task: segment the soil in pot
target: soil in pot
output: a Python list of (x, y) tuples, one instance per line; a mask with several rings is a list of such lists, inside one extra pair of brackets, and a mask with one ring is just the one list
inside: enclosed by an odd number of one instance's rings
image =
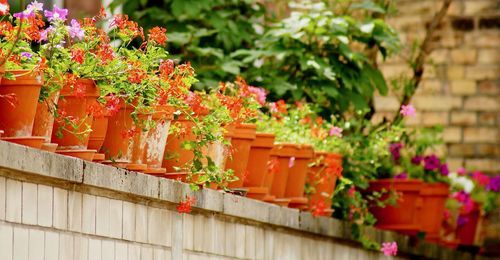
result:
[(256, 124), (240, 124), (237, 125), (231, 140), (231, 155), (228, 159), (226, 163), (226, 169), (232, 169), (234, 172), (234, 176), (239, 179), (235, 181), (228, 184), (229, 188), (238, 188), (242, 187), (247, 175), (247, 166), (249, 158), (251, 145), (256, 136)]
[[(398, 231), (410, 234), (416, 234), (421, 228), (419, 212), (422, 206), (422, 199), (420, 195), (420, 192), (423, 187), (423, 182), (419, 180), (384, 179), (379, 180), (370, 181), (370, 185), (367, 191), (382, 191), (382, 189), (395, 192), (399, 195), (396, 206), (386, 205), (384, 208), (375, 206), (370, 207), (370, 212), (376, 217), (377, 221), (375, 226), (382, 229)], [(386, 200), (389, 195), (385, 193), (381, 198), (382, 201)]]
[(3, 136), (8, 137), (27, 137), (32, 136), (33, 126), (40, 90), (43, 83), (43, 77), (41, 73), (22, 70), (16, 71), (7, 71), (15, 76), (15, 80), (11, 80), (3, 78), (0, 85), (0, 127), (4, 132)]
[(449, 195), (449, 185), (442, 183), (437, 183), (433, 184), (429, 183), (424, 183), (421, 191), (421, 195), (423, 203), (423, 206), (418, 214), (419, 214), (422, 231), (426, 233), (425, 239), (434, 242), (438, 242), (440, 237), (439, 235), (444, 215), (445, 203)]

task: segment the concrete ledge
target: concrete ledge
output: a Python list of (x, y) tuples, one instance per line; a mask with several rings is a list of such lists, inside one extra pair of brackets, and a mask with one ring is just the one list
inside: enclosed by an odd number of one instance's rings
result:
[[(286, 208), (210, 189), (202, 189), (195, 192), (190, 190), (187, 184), (172, 180), (156, 177), (72, 158), (45, 152), (6, 142), (0, 140), (0, 175), (8, 174), (10, 178), (26, 179), (25, 174), (36, 175), (49, 179), (64, 181), (83, 188), (90, 187), (124, 194), (129, 197), (139, 197), (143, 199), (150, 199), (154, 202), (169, 203), (174, 205), (184, 200), (185, 196), (195, 196), (196, 202), (195, 207), (197, 211), (204, 211), (211, 214), (215, 213), (245, 220), (262, 223), (264, 225), (287, 229), (293, 232), (303, 232), (345, 241), (349, 243), (357, 243), (352, 237), (349, 223), (326, 217), (314, 217), (308, 212), (300, 212), (295, 209)], [(398, 242), (400, 252), (405, 255), (437, 259), (474, 259), (472, 255), (439, 247), (433, 244), (423, 243), (411, 246), (409, 237), (392, 232), (377, 230), (372, 227), (363, 227), (364, 234), (377, 242), (394, 241)], [(2, 173), (2, 169), (6, 169), (8, 173)]]
[(38, 175), (47, 177), (51, 177), (72, 182), (82, 182), (83, 178), (83, 161), (78, 159), (73, 158), (34, 149), (24, 146), (2, 141), (0, 141), (0, 167), (4, 168)]

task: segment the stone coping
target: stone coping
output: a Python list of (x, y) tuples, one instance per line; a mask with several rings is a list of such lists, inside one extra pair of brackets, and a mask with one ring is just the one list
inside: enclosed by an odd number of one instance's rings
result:
[[(310, 233), (350, 243), (357, 243), (351, 236), (349, 223), (331, 218), (323, 217), (314, 217), (308, 212), (304, 212), (214, 190), (204, 189), (194, 192), (185, 183), (126, 170), (47, 152), (11, 143), (0, 141), (0, 169), (3, 169), (2, 174), (12, 178), (23, 179), (28, 181), (33, 177), (39, 178), (66, 186), (77, 185), (84, 187), (91, 187), (125, 194), (130, 196), (176, 204), (180, 202), (187, 195), (196, 197), (196, 204), (192, 207), (197, 211), (206, 211), (283, 228)], [(401, 255), (416, 256), (438, 259), (471, 259), (475, 257), (469, 253), (452, 250), (433, 244), (422, 242), (415, 246), (410, 244), (410, 237), (393, 232), (378, 230), (372, 227), (364, 227), (364, 233), (379, 243), (390, 241), (397, 241)]]

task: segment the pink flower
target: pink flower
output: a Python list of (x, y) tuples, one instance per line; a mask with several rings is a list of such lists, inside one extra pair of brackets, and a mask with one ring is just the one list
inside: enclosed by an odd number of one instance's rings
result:
[(408, 105), (402, 105), (401, 108), (400, 113), (404, 116), (408, 116), (412, 117), (416, 115), (416, 111), (414, 107), (410, 104)]
[(333, 126), (329, 131), (329, 135), (332, 136), (342, 137), (342, 133), (343, 129), (338, 127)]
[(72, 19), (70, 23), (71, 23), (71, 26), (68, 26), (68, 30), (70, 37), (75, 38), (77, 38), (81, 40), (84, 38), (84, 31), (82, 30), (80, 25), (79, 22), (74, 19)]
[(383, 242), (382, 245), (381, 252), (383, 252), (385, 256), (395, 256), (397, 255), (398, 247), (396, 242)]
[(66, 18), (68, 14), (68, 10), (66, 9), (58, 8), (55, 4), (53, 7), (53, 11), (51, 11), (45, 10), (44, 13), (46, 17), (49, 22), (55, 20), (66, 21)]
[(249, 86), (249, 91), (255, 95), (256, 96), (256, 100), (258, 101), (260, 105), (265, 105), (266, 99), (266, 93), (264, 89), (255, 87)]
[(290, 158), (289, 162), (288, 167), (291, 168), (294, 166), (295, 158), (296, 157), (290, 157)]
[(461, 167), (457, 169), (457, 174), (460, 176), (462, 176), (466, 174), (466, 169), (462, 167)]

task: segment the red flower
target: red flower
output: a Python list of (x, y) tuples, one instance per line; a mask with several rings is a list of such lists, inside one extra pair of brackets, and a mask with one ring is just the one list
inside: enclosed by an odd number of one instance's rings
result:
[(108, 44), (103, 44), (99, 45), (96, 55), (106, 64), (109, 61), (113, 60), (114, 56), (113, 50), (111, 46)]
[(166, 59), (168, 60), (162, 60), (159, 65), (160, 75), (163, 78), (168, 78), (174, 71), (174, 61), (170, 59)]
[(0, 15), (2, 16), (8, 14), (9, 12), (10, 7), (8, 2), (6, 1), (8, 0), (0, 0)]
[(271, 174), (275, 174), (279, 172), (280, 168), (279, 169), (280, 165), (279, 160), (276, 158), (274, 158), (274, 159), (268, 162), (268, 173)]
[(137, 134), (139, 134), (141, 130), (139, 128), (135, 128), (134, 126), (134, 128), (127, 130), (122, 131), (122, 133), (121, 134), (123, 139), (127, 139), (132, 138)]
[(141, 84), (143, 80), (146, 76), (146, 74), (143, 69), (133, 68), (129, 73), (128, 80), (132, 83)]
[(112, 94), (105, 97), (106, 102), (105, 106), (109, 115), (111, 116), (116, 114), (120, 108), (120, 99), (115, 95)]
[(326, 167), (325, 172), (326, 174), (335, 176), (340, 178), (341, 176), (342, 178), (342, 171), (343, 169), (340, 163), (339, 158), (333, 155), (329, 154), (325, 159), (325, 163)]
[(84, 60), (85, 52), (81, 49), (77, 48), (72, 50), (72, 55), (71, 60), (77, 62), (79, 64), (83, 64)]
[(179, 213), (190, 213), (191, 211), (192, 205), (196, 203), (196, 199), (197, 198), (193, 197), (186, 196), (186, 200), (185, 201), (181, 201), (177, 207), (176, 208)]
[(103, 105), (98, 102), (95, 102), (93, 103), (87, 107), (87, 113), (93, 116), (93, 118), (101, 118), (105, 116), (106, 114), (105, 110), (103, 106)]
[(166, 35), (166, 29), (158, 26), (155, 27), (149, 30), (148, 38), (153, 41), (159, 44), (160, 45), (164, 45), (165, 43), (168, 39)]
[(313, 209), (312, 214), (314, 217), (323, 216), (325, 215), (326, 206), (324, 202), (324, 201), (321, 200), (317, 202)]

